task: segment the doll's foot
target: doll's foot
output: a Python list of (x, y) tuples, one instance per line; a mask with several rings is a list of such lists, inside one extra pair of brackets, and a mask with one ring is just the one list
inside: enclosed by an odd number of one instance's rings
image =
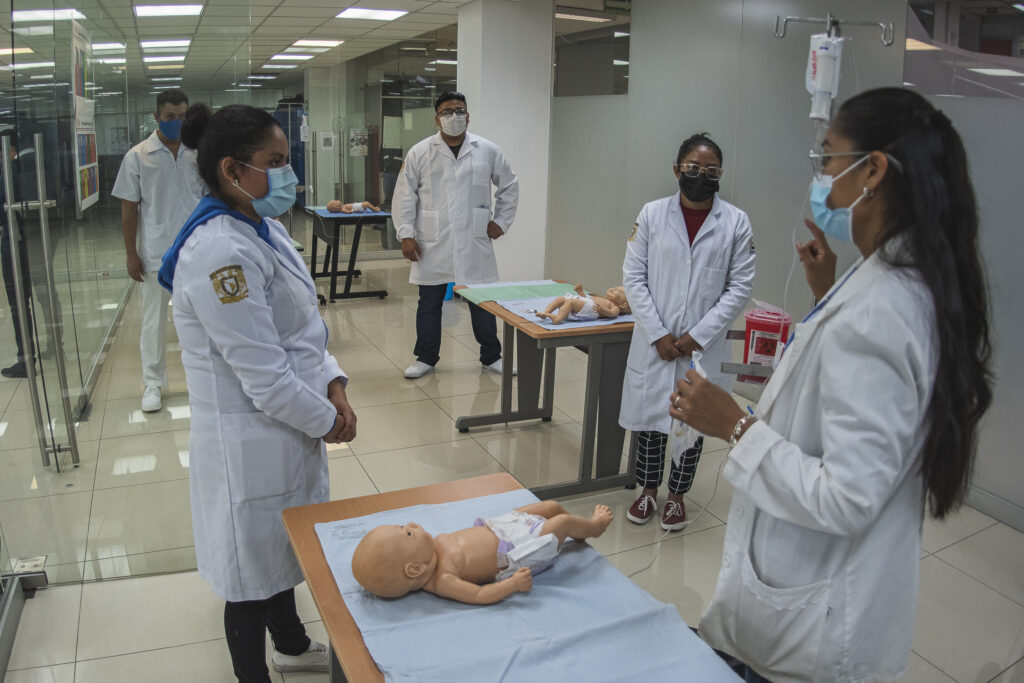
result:
[(592, 520), (597, 524), (598, 530), (593, 535), (594, 538), (601, 536), (613, 520), (613, 515), (610, 507), (606, 505), (596, 505), (593, 513)]

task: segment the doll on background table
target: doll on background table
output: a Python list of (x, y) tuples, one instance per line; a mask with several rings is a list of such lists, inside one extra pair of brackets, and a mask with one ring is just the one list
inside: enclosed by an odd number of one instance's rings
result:
[(331, 200), (326, 205), (326, 210), (333, 213), (355, 213), (367, 211), (379, 212), (380, 208), (367, 201), (351, 203), (343, 203), (338, 200)]
[(576, 294), (569, 294), (557, 297), (549, 304), (545, 310), (536, 312), (537, 317), (549, 319), (553, 324), (559, 324), (567, 319), (573, 322), (582, 322), (595, 320), (600, 317), (614, 318), (631, 312), (622, 286), (614, 287), (607, 290), (604, 297), (600, 297), (586, 294), (581, 284), (577, 284), (574, 288)]
[(416, 523), (379, 526), (367, 533), (356, 548), (352, 562), (353, 575), (363, 588), (379, 597), (396, 598), (420, 589), (460, 602), (483, 605), (496, 603), (516, 592), (529, 592), (532, 587), (532, 575), (552, 565), (566, 537), (580, 540), (601, 536), (612, 520), (612, 510), (606, 505), (597, 505), (591, 518), (570, 515), (560, 503), (548, 500), (526, 505), (499, 517), (476, 520), (474, 526), (451, 533), (433, 536)]

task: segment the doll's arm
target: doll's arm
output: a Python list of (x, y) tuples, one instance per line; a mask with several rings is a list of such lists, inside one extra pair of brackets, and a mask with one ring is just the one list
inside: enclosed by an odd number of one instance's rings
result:
[(586, 293), (582, 285), (583, 284), (576, 284), (574, 288), (574, 290), (577, 294), (581, 296), (585, 296), (587, 294)]
[(380, 212), (380, 208), (374, 205), (368, 201), (362, 201), (361, 204), (363, 209), (369, 211)]
[(465, 603), (483, 605), (496, 603), (516, 592), (529, 592), (532, 588), (532, 576), (529, 568), (521, 567), (511, 577), (494, 583), (479, 585), (467, 581), (453, 574), (445, 574), (438, 577), (433, 590), (437, 595)]
[(592, 297), (595, 307), (595, 308), (601, 317), (612, 318), (618, 317), (619, 313), (619, 307), (610, 300), (602, 297)]

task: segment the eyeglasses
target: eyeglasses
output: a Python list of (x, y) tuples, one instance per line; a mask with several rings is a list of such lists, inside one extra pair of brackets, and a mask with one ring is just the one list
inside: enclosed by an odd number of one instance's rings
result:
[(453, 116), (463, 116), (467, 114), (469, 110), (459, 107), (461, 108), (446, 109), (441, 111), (437, 114), (440, 118), (447, 119)]
[(824, 174), (824, 167), (828, 160), (834, 157), (851, 156), (864, 156), (870, 153), (868, 152), (859, 151), (845, 152), (828, 153), (812, 150), (808, 154), (812, 169), (816, 178), (821, 178)]
[(714, 166), (702, 167), (695, 163), (677, 164), (679, 172), (689, 178), (697, 178), (702, 172), (710, 181), (716, 181), (720, 179), (725, 171), (722, 168)]

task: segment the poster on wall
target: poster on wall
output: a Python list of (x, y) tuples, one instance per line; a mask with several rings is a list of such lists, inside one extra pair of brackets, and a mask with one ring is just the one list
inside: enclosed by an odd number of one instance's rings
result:
[(350, 148), (349, 155), (352, 157), (366, 157), (368, 153), (368, 134), (365, 128), (354, 129), (350, 129), (349, 143), (350, 141)]
[(99, 195), (98, 162), (96, 138), (95, 101), (87, 96), (88, 91), (86, 86), (92, 82), (91, 43), (89, 34), (78, 22), (72, 22), (71, 32), (73, 101), (74, 113), (72, 126), (73, 156), (75, 165), (76, 203), (78, 214), (98, 201)]

